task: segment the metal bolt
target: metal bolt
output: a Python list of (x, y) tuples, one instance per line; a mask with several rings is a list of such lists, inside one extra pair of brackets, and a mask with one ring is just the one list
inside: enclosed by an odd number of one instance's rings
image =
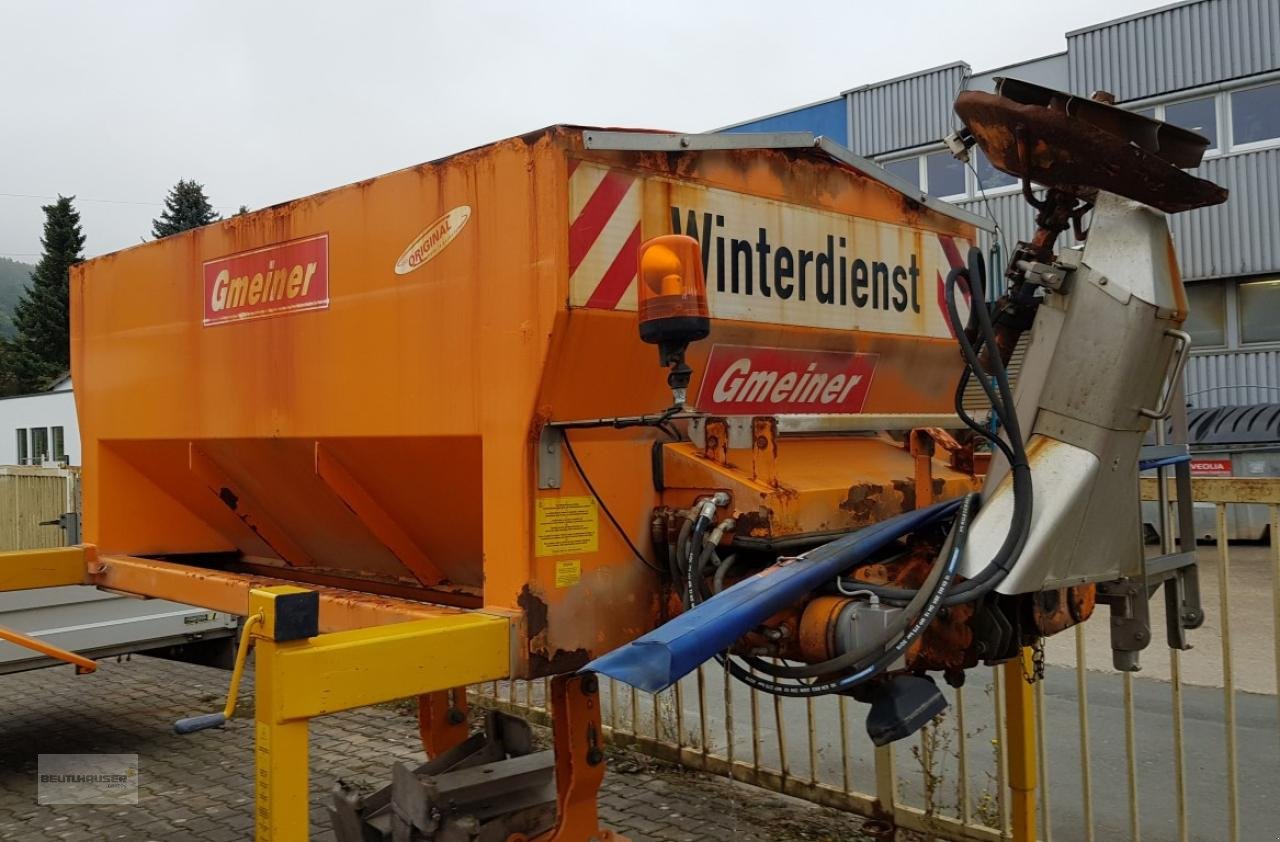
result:
[(462, 711), (455, 707), (450, 707), (447, 713), (447, 719), (450, 724), (455, 725), (463, 724), (466, 718)]
[(1104, 286), (1108, 284), (1108, 278), (1103, 277), (1098, 280), (1098, 284), (1101, 286)]

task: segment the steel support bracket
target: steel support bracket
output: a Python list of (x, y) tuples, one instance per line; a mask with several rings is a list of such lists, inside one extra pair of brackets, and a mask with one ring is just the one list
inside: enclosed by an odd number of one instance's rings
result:
[(557, 789), (557, 822), (554, 828), (534, 838), (531, 842), (582, 842), (589, 839), (598, 842), (628, 842), (627, 838), (599, 826), (597, 795), (606, 770), (598, 682), (595, 673), (554, 676), (550, 688)]
[(562, 475), (564, 434), (561, 429), (548, 424), (542, 427), (539, 437), (537, 459), (537, 481), (539, 490), (554, 490), (562, 487)]

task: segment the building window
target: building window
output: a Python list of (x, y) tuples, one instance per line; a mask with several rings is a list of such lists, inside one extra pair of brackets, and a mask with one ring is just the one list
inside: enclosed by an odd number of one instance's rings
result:
[(973, 159), (977, 182), (975, 192), (978, 196), (983, 192), (1018, 184), (1018, 179), (994, 167), (983, 153), (980, 148), (975, 145), (972, 150), (974, 154)]
[(47, 461), (49, 456), (48, 437), (48, 428), (31, 428), (31, 464), (40, 465)]
[(947, 151), (925, 155), (926, 167), (926, 181), (924, 188), (932, 197), (943, 197), (966, 194), (965, 165)]
[(881, 163), (881, 166), (890, 173), (909, 182), (919, 189), (920, 185), (919, 162), (918, 156)]
[(60, 426), (51, 427), (52, 451), (52, 457), (55, 462), (65, 463), (67, 460), (65, 449), (65, 444), (64, 427)]
[(18, 465), (23, 465), (28, 464), (29, 454), (28, 431), (24, 428), (20, 428), (16, 430), (16, 460)]
[(1241, 282), (1237, 288), (1238, 311), (1240, 330), (1240, 339), (1241, 343), (1280, 342), (1280, 278)]
[(1234, 91), (1230, 94), (1233, 145), (1254, 143), (1280, 138), (1280, 82), (1260, 87)]
[(1215, 97), (1210, 96), (1164, 105), (1164, 121), (1201, 134), (1210, 140), (1208, 149), (1215, 149), (1219, 148)]
[(1183, 328), (1192, 336), (1192, 348), (1215, 347), (1224, 347), (1227, 343), (1225, 287), (1217, 282), (1190, 283), (1186, 288), (1189, 313)]

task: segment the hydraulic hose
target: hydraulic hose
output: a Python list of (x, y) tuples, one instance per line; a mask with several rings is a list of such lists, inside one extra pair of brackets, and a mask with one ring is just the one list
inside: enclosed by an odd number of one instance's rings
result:
[[(1006, 432), (1009, 448), (1001, 448), (1009, 459), (1013, 485), (1014, 509), (1006, 538), (989, 563), (976, 575), (958, 586), (945, 598), (944, 605), (948, 606), (976, 600), (995, 588), (1020, 556), (1029, 532), (1032, 513), (1032, 478), (1006, 369), (1000, 356), (994, 330), (985, 303), (975, 297), (970, 316), (975, 317), (982, 337), (980, 344), (989, 348), (992, 371), (989, 379), (981, 364), (977, 350), (963, 331), (957, 331), (957, 339), (966, 362), (966, 371), (976, 374)], [(945, 298), (952, 325), (960, 324), (955, 292), (958, 279), (966, 274), (975, 289), (985, 289), (985, 277), (980, 251), (971, 248), (968, 269), (955, 268), (949, 273), (945, 285)], [(892, 588), (858, 583), (859, 587), (890, 603), (899, 604), (912, 601), (918, 592), (911, 589)], [(980, 431), (989, 439), (994, 437), (985, 431)], [(997, 382), (993, 388), (990, 378)]]
[[(1032, 512), (1032, 478), (1011, 389), (985, 299), (985, 271), (980, 250), (970, 248), (968, 268), (954, 268), (945, 279), (945, 300), (951, 325), (961, 326), (955, 292), (960, 277), (967, 277), (974, 299), (966, 327), (977, 327), (977, 346), (962, 329), (955, 332), (966, 364), (954, 398), (963, 421), (999, 449), (1009, 461), (1014, 495), (1013, 512), (1006, 538), (986, 566), (975, 576), (952, 589), (967, 544), (970, 527), (981, 498), (970, 494), (962, 502), (953, 527), (951, 544), (943, 562), (934, 566), (920, 589), (893, 588), (858, 582), (857, 587), (885, 601), (905, 605), (879, 638), (819, 664), (784, 666), (745, 656), (745, 663), (773, 678), (761, 676), (735, 662), (726, 652), (716, 658), (736, 679), (758, 690), (780, 696), (807, 697), (845, 691), (872, 678), (897, 661), (924, 632), (942, 607), (976, 600), (996, 587), (1020, 556), (1029, 532)], [(691, 531), (682, 530), (677, 553), (684, 561), (686, 608), (699, 604), (704, 589), (703, 570), (714, 554), (714, 544), (699, 553), (710, 519), (705, 503)], [(976, 375), (1008, 440), (1007, 444), (975, 422), (963, 411), (963, 393), (971, 375)], [(714, 593), (720, 589), (733, 557), (717, 565), (713, 582)], [(981, 363), (980, 351), (987, 348), (992, 371), (989, 376)], [(808, 683), (784, 683), (774, 678), (816, 679)], [(823, 552), (822, 546), (810, 552)]]
[[(731, 656), (720, 655), (716, 658), (734, 677), (752, 688), (775, 695), (789, 697), (807, 697), (844, 692), (874, 677), (898, 660), (925, 630), (943, 605), (959, 565), (979, 495), (970, 495), (965, 498), (956, 516), (952, 545), (944, 563), (934, 567), (918, 595), (924, 595), (919, 613), (911, 621), (912, 611), (904, 610), (900, 615), (905, 632), (894, 640), (895, 630), (888, 630), (880, 643), (870, 648), (881, 648), (883, 652), (870, 661), (857, 664), (853, 673), (839, 677), (819, 679), (811, 683), (786, 684), (756, 675), (733, 661)], [(827, 663), (847, 660), (844, 656)]]

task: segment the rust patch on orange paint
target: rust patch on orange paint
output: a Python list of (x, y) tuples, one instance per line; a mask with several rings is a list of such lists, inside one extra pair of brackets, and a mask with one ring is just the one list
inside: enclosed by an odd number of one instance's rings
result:
[(591, 654), (585, 649), (548, 651), (547, 636), (549, 611), (546, 602), (538, 596), (526, 585), (522, 590), (517, 601), (524, 614), (526, 636), (528, 643), (527, 661), (528, 665), (528, 677), (539, 677), (576, 671), (591, 660)]

